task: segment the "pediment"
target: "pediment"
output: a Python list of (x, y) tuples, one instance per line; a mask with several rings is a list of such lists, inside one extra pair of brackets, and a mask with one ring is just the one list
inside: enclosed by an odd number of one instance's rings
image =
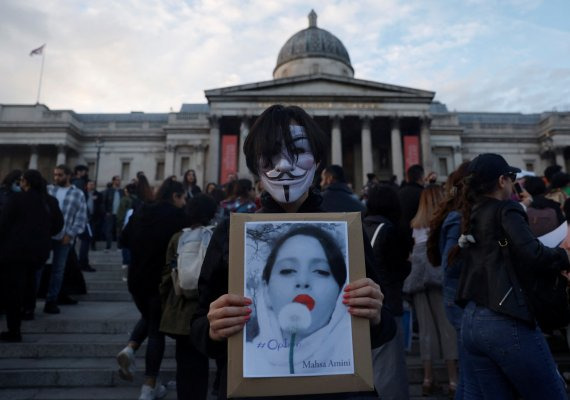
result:
[(209, 90), (205, 92), (206, 96), (210, 101), (236, 99), (246, 100), (244, 99), (259, 100), (265, 98), (294, 97), (313, 98), (360, 99), (364, 100), (399, 99), (410, 101), (416, 100), (421, 102), (430, 101), (436, 96), (434, 92), (382, 83), (332, 75), (321, 74), (273, 80), (242, 85)]

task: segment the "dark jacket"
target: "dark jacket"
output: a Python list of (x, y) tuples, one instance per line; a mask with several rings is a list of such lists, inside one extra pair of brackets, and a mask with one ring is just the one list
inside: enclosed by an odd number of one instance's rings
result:
[[(547, 248), (539, 242), (530, 230), (525, 212), (518, 203), (511, 201), (501, 201), (489, 198), (473, 208), (470, 220), (470, 232), (477, 241), (461, 251), (464, 264), (461, 273), (457, 295), (458, 303), (462, 306), (471, 301), (495, 311), (532, 324), (535, 323), (534, 315), (528, 305), (526, 294), (532, 286), (536, 276), (547, 273), (570, 269), (570, 264), (565, 250), (560, 248)], [(505, 266), (505, 260), (502, 248), (498, 244), (506, 238), (507, 242), (512, 266), (517, 278), (511, 279)]]
[[(198, 308), (192, 319), (191, 336), (195, 346), (202, 352), (212, 358), (227, 358), (227, 341), (212, 341), (209, 336), (209, 323), (207, 317), (210, 303), (228, 292), (229, 227), (229, 220), (227, 219), (220, 223), (214, 232), (203, 263), (199, 281), (199, 295)], [(382, 311), (382, 322), (377, 326), (371, 328), (372, 347), (377, 347), (393, 338), (396, 328), (392, 315), (383, 306)], [(298, 213), (322, 212), (320, 206), (322, 199), (318, 192), (310, 192), (309, 196), (299, 209)], [(281, 213), (285, 211), (265, 192), (262, 196), (262, 209), (258, 212), (269, 213)], [(365, 239), (366, 274), (375, 281), (379, 281), (373, 265), (373, 255), (368, 242), (368, 247)], [(286, 397), (292, 399), (342, 399), (347, 398), (347, 394), (327, 394), (325, 395), (296, 396)], [(226, 399), (226, 381), (227, 377), (226, 362), (222, 362), (223, 368), (220, 389), (219, 399)]]
[(114, 194), (116, 190), (117, 191), (119, 192), (119, 197), (121, 200), (124, 195), (123, 189), (119, 188), (116, 189), (112, 187), (111, 188), (107, 188), (103, 193), (102, 198), (102, 204), (103, 214), (110, 213), (112, 213), (113, 209)]
[(533, 200), (530, 207), (538, 209), (544, 209), (549, 208), (553, 209), (556, 213), (559, 225), (563, 223), (566, 220), (562, 211), (560, 203), (553, 200), (547, 198), (542, 195), (533, 196)]
[(193, 186), (185, 187), (186, 193), (186, 197), (187, 201), (199, 194), (201, 193), (201, 188), (197, 185), (191, 185)]
[(321, 210), (328, 212), (360, 212), (364, 214), (366, 210), (366, 208), (359, 200), (354, 197), (352, 192), (346, 183), (334, 182), (329, 185), (322, 193), (322, 199)]
[(49, 195), (42, 195), (33, 189), (26, 192), (13, 193), (9, 199), (0, 218), (0, 258), (2, 262), (34, 263), (39, 266), (47, 260), (51, 247), (51, 237), (63, 229), (63, 217), (56, 199)]
[(185, 226), (185, 215), (183, 210), (168, 202), (161, 202), (145, 205), (131, 217), (121, 236), (121, 244), (130, 249), (132, 257), (128, 272), (128, 289), (133, 294), (150, 296), (159, 292), (159, 285), (161, 281), (161, 275), (165, 260), (168, 243), (173, 235)]
[(418, 210), (420, 197), (424, 187), (414, 182), (410, 183), (406, 183), (398, 192), (398, 196), (400, 200), (401, 209), (402, 213), (401, 214), (400, 227), (404, 230), (408, 232), (410, 237), (412, 236), (412, 229), (410, 226), (410, 222), (415, 216)]
[(411, 264), (408, 260), (409, 254), (413, 244), (412, 240), (408, 238), (407, 243), (405, 237), (399, 233), (398, 227), (396, 226), (386, 218), (378, 215), (368, 216), (363, 220), (363, 225), (369, 239), (372, 240), (375, 231), (380, 224), (384, 224), (380, 230), (374, 243), (373, 250), (375, 258), (375, 268), (378, 274), (382, 291), (384, 294), (384, 303), (394, 316), (403, 316), (402, 293), (403, 282), (409, 274), (411, 270)]

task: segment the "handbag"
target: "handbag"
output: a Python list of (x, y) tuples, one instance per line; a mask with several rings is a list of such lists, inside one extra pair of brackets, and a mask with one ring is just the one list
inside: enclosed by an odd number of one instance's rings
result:
[[(567, 281), (559, 272), (553, 271), (544, 271), (542, 274), (535, 274), (533, 286), (524, 290), (530, 308), (538, 324), (543, 331), (551, 331), (555, 329), (566, 327), (570, 322), (570, 312)], [(509, 239), (504, 229), (505, 238), (499, 241), (499, 245), (502, 251), (507, 271), (512, 282), (518, 281), (511, 259)], [(502, 226), (502, 213), (503, 205), (498, 210), (498, 216), (499, 226)]]

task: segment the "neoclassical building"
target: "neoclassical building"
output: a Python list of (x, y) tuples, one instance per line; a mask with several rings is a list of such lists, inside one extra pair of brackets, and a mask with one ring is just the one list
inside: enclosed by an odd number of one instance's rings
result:
[(80, 163), (88, 166), (99, 187), (104, 186), (114, 174), (128, 180), (141, 170), (156, 184), (169, 175), (181, 176), (186, 169), (195, 169), (200, 184), (212, 181), (224, 182), (229, 173), (236, 172), (241, 176), (248, 176), (243, 155), (239, 150), (257, 116), (270, 105), (277, 103), (302, 106), (330, 137), (329, 161), (344, 166), (350, 182), (358, 189), (363, 184), (367, 173), (373, 172), (384, 180), (396, 175), (400, 181), (407, 166), (418, 163), (444, 178), (463, 161), (483, 152), (498, 152), (511, 164), (540, 174), (546, 166), (556, 162), (570, 171), (570, 113), (548, 112), (536, 114), (449, 112), (445, 105), (434, 101), (435, 92), (354, 78), (354, 70), (347, 50), (341, 41), (331, 33), (318, 27), (316, 14), (311, 10), (308, 26), (288, 39), (279, 52), (272, 80), (204, 91), (208, 104), (182, 104), (180, 111), (167, 113), (91, 114), (77, 113), (71, 110), (51, 110), (45, 105), (0, 105), (0, 176), (15, 168), (36, 168), (49, 178), (55, 164), (66, 163), (73, 166)]

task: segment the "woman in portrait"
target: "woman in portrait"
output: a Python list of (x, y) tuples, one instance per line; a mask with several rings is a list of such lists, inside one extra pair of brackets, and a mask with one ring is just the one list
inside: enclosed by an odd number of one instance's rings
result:
[[(261, 295), (257, 296), (255, 306), (259, 333), (248, 346), (246, 352), (253, 360), (246, 365), (246, 373), (253, 375), (273, 375), (352, 372), (353, 368), (350, 334), (350, 317), (341, 295), (347, 277), (346, 262), (338, 244), (327, 232), (313, 225), (307, 225), (294, 228), (279, 238), (271, 250), (262, 273), (261, 286)], [(251, 320), (246, 327), (256, 322)]]

